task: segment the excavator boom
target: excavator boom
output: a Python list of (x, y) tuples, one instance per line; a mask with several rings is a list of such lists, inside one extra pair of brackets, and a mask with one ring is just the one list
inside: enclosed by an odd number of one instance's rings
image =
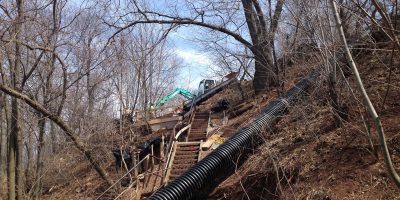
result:
[(158, 100), (155, 104), (155, 108), (158, 108), (162, 106), (167, 102), (173, 98), (177, 95), (179, 94), (183, 96), (184, 97), (189, 100), (194, 98), (194, 95), (192, 93), (185, 89), (181, 88), (176, 88), (174, 91), (165, 96)]

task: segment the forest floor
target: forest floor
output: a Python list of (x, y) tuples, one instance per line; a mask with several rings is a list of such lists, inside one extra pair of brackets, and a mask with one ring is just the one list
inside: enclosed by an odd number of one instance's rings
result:
[[(388, 176), (377, 140), (375, 128), (365, 108), (361, 105), (362, 101), (353, 80), (353, 75), (349, 74), (347, 83), (342, 77), (338, 77), (338, 96), (341, 103), (347, 112), (347, 119), (341, 121), (340, 126), (335, 125), (334, 112), (328, 102), (329, 98), (326, 85), (323, 81), (316, 83), (315, 89), (306, 101), (290, 108), (290, 113), (286, 116), (272, 129), (260, 135), (266, 142), (255, 150), (241, 166), (239, 166), (235, 173), (221, 184), (210, 194), (209, 199), (312, 199), (319, 200), (342, 199), (400, 199), (400, 191)], [(394, 164), (398, 172), (400, 169), (400, 57), (394, 56), (393, 67), (390, 84), (387, 83), (390, 65), (390, 52), (384, 51), (365, 51), (357, 57), (357, 63), (367, 90), (381, 118)], [(254, 97), (252, 91), (251, 83), (246, 81), (241, 84), (242, 96), (236, 86), (232, 85), (203, 103), (200, 109), (209, 111), (219, 101), (223, 99), (229, 101), (231, 106), (227, 111), (213, 114), (212, 123), (221, 126), (222, 136), (228, 138), (239, 128), (244, 126), (253, 120), (267, 104), (278, 96), (276, 90)], [(44, 199), (95, 199), (107, 188), (83, 158), (78, 160), (71, 156), (69, 160), (63, 158), (62, 163), (57, 163), (63, 166), (60, 170), (69, 172), (58, 179), (47, 180), (44, 184), (45, 188)], [(306, 75), (315, 66), (302, 63), (287, 68), (287, 80), (285, 84), (285, 91)], [(113, 179), (116, 180), (120, 174), (115, 172), (111, 152), (106, 152), (103, 164)], [(366, 129), (371, 132), (374, 144), (379, 153), (377, 158), (369, 144)], [(222, 126), (222, 116), (228, 116), (227, 122)], [(78, 154), (77, 150), (68, 154)], [(101, 198), (107, 199), (108, 193)], [(361, 115), (366, 120), (364, 125)], [(54, 186), (46, 188), (46, 184)]]

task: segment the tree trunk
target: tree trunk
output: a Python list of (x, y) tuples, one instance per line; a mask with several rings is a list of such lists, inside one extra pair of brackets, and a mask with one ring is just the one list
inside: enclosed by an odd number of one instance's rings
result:
[(0, 198), (2, 199), (6, 199), (7, 189), (7, 171), (6, 173), (7, 165), (6, 167), (7, 159), (7, 133), (6, 122), (5, 117), (6, 119), (4, 108), (6, 104), (6, 100), (2, 93), (0, 95), (0, 138), (1, 142), (0, 147)]
[(17, 121), (14, 117), (18, 116), (18, 102), (17, 100), (14, 96), (12, 99), (11, 111), (12, 110), (10, 125), (11, 125), (10, 132), (9, 140), (8, 157), (8, 200), (12, 200), (16, 199), (16, 168), (17, 146), (17, 139), (18, 131)]
[(51, 146), (51, 150), (52, 154), (56, 154), (57, 152), (57, 141), (56, 132), (56, 128), (53, 122), (50, 121), (49, 124), (50, 122), (50, 130)]
[(277, 4), (275, 9), (275, 13), (271, 21), (271, 25), (269, 31), (266, 25), (265, 18), (260, 5), (257, 0), (242, 0), (246, 22), (249, 30), (250, 35), (253, 45), (250, 50), (253, 52), (255, 61), (255, 70), (253, 82), (254, 89), (256, 94), (263, 93), (271, 87), (278, 86), (278, 80), (277, 76), (276, 69), (274, 69), (274, 62), (272, 52), (272, 46), (275, 34), (277, 29), (278, 23), (282, 10), (284, 0), (279, 0)]
[[(16, 145), (16, 175), (17, 199), (20, 200), (24, 199), (24, 181), (23, 156), (23, 136), (21, 130), (20, 123), (19, 100), (15, 98), (12, 103), (12, 120), (13, 120), (11, 125), (13, 134), (15, 135)], [(20, 74), (22, 69), (21, 64), (21, 54), (20, 45), (16, 42), (15, 51), (15, 64), (14, 62), (15, 67), (14, 72), (14, 87), (19, 90), (21, 90)], [(23, 0), (17, 0), (17, 22), (15, 26), (16, 34), (16, 41), (20, 40), (20, 36), (23, 19)]]
[[(21, 170), (21, 162), (20, 158), (22, 150), (18, 146), (20, 142), (19, 111), (19, 101), (16, 97), (12, 97), (11, 106), (11, 130), (9, 140), (9, 154), (8, 158), (9, 162), (8, 171), (9, 183), (9, 192), (8, 199), (13, 200), (17, 198), (22, 200), (22, 196), (23, 192), (21, 180), (20, 178), (23, 174)], [(20, 47), (19, 43), (15, 43), (15, 53), (14, 62), (11, 68), (11, 78), (12, 84), (15, 90), (20, 91), (20, 81), (19, 79), (21, 58)], [(14, 26), (15, 40), (18, 41), (20, 40), (20, 32), (22, 20), (22, 11), (23, 0), (16, 0), (17, 11), (17, 15)]]
[(272, 58), (269, 50), (266, 51), (269, 53), (265, 53), (260, 47), (260, 50), (256, 50), (256, 53), (254, 53), (255, 63), (255, 70), (253, 82), (253, 86), (256, 94), (260, 94), (266, 91), (271, 87), (273, 87), (277, 85), (276, 78), (276, 74), (274, 73), (274, 69), (272, 61)]
[(25, 178), (25, 186), (29, 186), (31, 184), (32, 178), (30, 178), (32, 174), (32, 172), (31, 168), (33, 168), (33, 159), (34, 155), (33, 154), (34, 148), (32, 147), (33, 141), (33, 135), (29, 134), (28, 136), (27, 134), (27, 139), (24, 144), (24, 145), (26, 149), (27, 162), (26, 162), (24, 174)]
[(36, 164), (37, 162), (36, 169), (36, 175), (34, 183), (34, 190), (32, 195), (33, 197), (33, 199), (40, 199), (41, 189), (41, 181), (43, 174), (43, 158), (44, 142), (44, 137), (46, 122), (46, 118), (41, 114), (39, 115), (40, 119), (38, 120), (39, 134), (39, 143), (37, 151), (37, 155)]
[(25, 192), (25, 180), (24, 182), (25, 176), (25, 172), (23, 163), (24, 158), (23, 153), (24, 147), (24, 138), (21, 125), (20, 122), (20, 111), (19, 105), (20, 107), (19, 101), (19, 99), (16, 107), (18, 111), (16, 114), (17, 117), (15, 123), (16, 121), (16, 127), (18, 127), (17, 136), (17, 167), (17, 174), (16, 172), (17, 178), (17, 183), (16, 181), (17, 187), (17, 199), (20, 200), (26, 199), (24, 198)]

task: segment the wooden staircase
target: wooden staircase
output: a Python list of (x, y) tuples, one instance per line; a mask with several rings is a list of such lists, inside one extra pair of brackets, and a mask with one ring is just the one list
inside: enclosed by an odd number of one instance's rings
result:
[(193, 115), (187, 137), (185, 142), (174, 141), (169, 155), (168, 164), (164, 165), (163, 163), (155, 164), (151, 164), (152, 167), (144, 173), (144, 179), (141, 185), (141, 197), (147, 197), (155, 191), (164, 185), (167, 184), (175, 179), (180, 176), (191, 167), (198, 162), (200, 158), (201, 148), (202, 143), (207, 139), (207, 130), (210, 118), (210, 112), (202, 112), (196, 111)]
[(200, 153), (200, 146), (201, 142), (176, 142), (174, 148), (175, 148), (174, 152), (169, 169), (167, 173), (165, 182), (167, 183), (173, 180), (181, 175), (197, 162), (198, 162)]
[(181, 175), (196, 163), (199, 161), (201, 150), (201, 143), (207, 139), (207, 130), (209, 122), (210, 114), (209, 112), (195, 112), (191, 122), (191, 126), (188, 132), (187, 142), (180, 142), (176, 141), (174, 144), (173, 151), (170, 162), (166, 176), (165, 183), (168, 183)]
[(209, 112), (195, 112), (193, 118), (191, 125), (191, 127), (188, 134), (188, 140), (189, 142), (194, 141), (201, 141), (201, 140), (205, 141), (207, 137), (207, 130), (209, 122), (210, 114)]

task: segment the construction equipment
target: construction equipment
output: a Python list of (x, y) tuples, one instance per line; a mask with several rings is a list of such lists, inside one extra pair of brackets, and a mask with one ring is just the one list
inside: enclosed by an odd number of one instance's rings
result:
[(199, 83), (198, 92), (198, 96), (200, 96), (212, 88), (216, 86), (216, 80), (208, 79), (204, 79)]
[(164, 105), (167, 102), (173, 98), (177, 95), (179, 94), (186, 98), (186, 99), (190, 100), (194, 98), (195, 96), (190, 92), (189, 91), (182, 88), (176, 88), (175, 90), (157, 101), (156, 102), (154, 105), (155, 107), (153, 108), (157, 109)]
[(208, 79), (202, 80), (199, 85), (199, 96), (198, 96), (191, 101), (185, 104), (183, 109), (186, 113), (187, 112), (191, 109), (191, 107), (198, 105), (204, 101), (211, 97), (216, 93), (220, 91), (226, 86), (237, 80), (236, 79), (235, 76), (218, 84), (216, 84), (216, 81)]

